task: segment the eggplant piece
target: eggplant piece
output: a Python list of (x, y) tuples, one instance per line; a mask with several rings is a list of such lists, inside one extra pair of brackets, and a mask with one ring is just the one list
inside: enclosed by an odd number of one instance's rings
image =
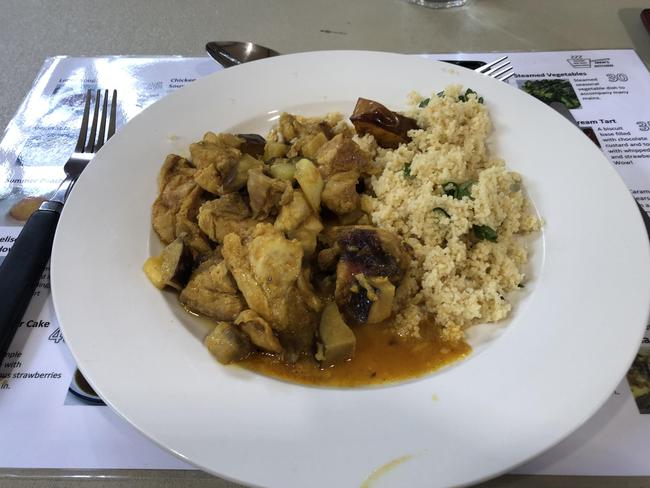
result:
[(184, 288), (189, 280), (192, 271), (193, 257), (191, 250), (185, 243), (183, 238), (179, 237), (163, 249), (162, 255), (161, 272), (162, 278), (166, 284), (180, 290)]
[(342, 309), (347, 321), (358, 324), (372, 324), (381, 322), (389, 318), (391, 314), (395, 295), (395, 287), (386, 276), (367, 276), (362, 273), (350, 274), (350, 262), (340, 261), (337, 267), (337, 284), (335, 294), (337, 303)]
[(244, 140), (239, 149), (243, 154), (247, 154), (256, 158), (261, 158), (264, 154), (264, 149), (266, 144), (266, 140), (261, 135), (257, 134), (237, 134), (237, 138), (238, 137)]
[(160, 289), (166, 286), (170, 286), (179, 290), (183, 289), (189, 280), (192, 271), (193, 263), (193, 256), (189, 247), (184, 242), (183, 237), (177, 238), (164, 248), (160, 256), (149, 257), (142, 268), (153, 285)]
[(243, 154), (237, 165), (232, 168), (225, 176), (222, 183), (221, 193), (229, 193), (237, 191), (246, 186), (248, 179), (250, 169), (263, 169), (263, 162), (247, 154)]
[(319, 328), (319, 335), (320, 341), (317, 345), (317, 351), (315, 358), (320, 361), (322, 367), (327, 367), (353, 358), (356, 346), (356, 338), (353, 332), (344, 321), (335, 303), (329, 303), (322, 312)]
[[(359, 286), (354, 273), (355, 269), (351, 263), (344, 260), (340, 260), (337, 265), (336, 273), (335, 300), (343, 315), (349, 323), (360, 325), (368, 323), (374, 297), (373, 293), (369, 296), (367, 287)], [(371, 292), (375, 291), (370, 288)]]
[(387, 276), (395, 285), (399, 282), (410, 265), (410, 254), (409, 247), (395, 234), (387, 230), (367, 225), (332, 226), (321, 234), (320, 238), (326, 246), (338, 250), (343, 258), (359, 266), (358, 272), (363, 272), (368, 276)]
[(337, 255), (341, 255), (336, 265), (336, 279), (335, 300), (347, 323), (358, 324), (378, 323), (388, 318), (391, 314), (396, 285), (400, 282), (408, 266), (408, 253), (398, 237), (391, 232), (366, 226), (334, 227), (322, 238), (332, 246), (328, 252), (320, 251), (318, 258), (319, 266), (329, 269)]
[(401, 245), (397, 237), (398, 245), (393, 248), (388, 247), (382, 238), (380, 231), (391, 236), (395, 235), (381, 229), (373, 229), (372, 227), (354, 226), (347, 232), (341, 232), (338, 241), (341, 251), (341, 259), (349, 263), (355, 268), (354, 274), (363, 273), (369, 276), (383, 276), (395, 281), (399, 281), (403, 275), (403, 271), (400, 265), (403, 259)]
[[(374, 298), (368, 316), (367, 323), (372, 324), (381, 322), (389, 318), (392, 312), (393, 303), (395, 295), (395, 287), (387, 277), (370, 277), (366, 279), (367, 286), (372, 288)], [(361, 285), (361, 280), (359, 275), (357, 275), (357, 280)]]
[(410, 138), (408, 135), (408, 130), (419, 129), (415, 120), (392, 111), (381, 104), (377, 102), (363, 98), (359, 98), (350, 119), (359, 135), (372, 134), (380, 147), (391, 149), (396, 149), (400, 144), (410, 142)]
[(281, 353), (283, 349), (278, 339), (274, 334), (270, 325), (255, 312), (249, 309), (241, 312), (235, 320), (235, 324), (239, 326), (241, 330), (245, 333), (253, 344), (262, 350), (273, 353)]
[(244, 359), (254, 351), (251, 343), (247, 336), (237, 327), (227, 322), (217, 322), (215, 329), (205, 338), (204, 342), (209, 351), (215, 356), (220, 363), (227, 364)]

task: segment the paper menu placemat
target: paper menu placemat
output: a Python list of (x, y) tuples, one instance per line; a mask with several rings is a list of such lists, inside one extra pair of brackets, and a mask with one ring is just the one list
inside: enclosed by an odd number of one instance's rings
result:
[[(45, 275), (0, 372), (0, 413), (12, 419), (11, 424), (0, 428), (0, 433), (17, 448), (0, 455), (0, 465), (9, 467), (97, 468), (190, 468), (147, 440), (106, 407), (85, 405), (67, 392), (75, 368), (54, 317)], [(124, 123), (155, 100), (193, 80), (221, 68), (206, 58), (109, 58), (54, 58), (47, 61), (31, 92), (0, 143), (0, 169), (4, 178), (0, 246), (9, 248), (19, 224), (6, 215), (10, 204), (26, 195), (38, 195), (52, 189), (62, 177), (61, 167), (71, 150), (76, 138), (80, 101), (86, 88), (117, 88), (120, 94), (120, 117)], [(650, 77), (633, 50), (542, 53), (511, 53), (510, 57), (517, 75), (509, 82), (541, 98), (559, 99), (569, 106), (582, 127), (588, 128), (636, 195), (643, 197), (650, 187), (650, 156), (646, 150), (649, 111), (643, 101), (650, 88)], [(518, 470), (523, 473), (570, 474), (650, 474), (643, 455), (650, 446), (648, 416), (640, 414), (627, 382), (623, 381), (605, 407), (574, 435), (546, 454)], [(430, 55), (429, 58), (493, 60), (497, 54)]]

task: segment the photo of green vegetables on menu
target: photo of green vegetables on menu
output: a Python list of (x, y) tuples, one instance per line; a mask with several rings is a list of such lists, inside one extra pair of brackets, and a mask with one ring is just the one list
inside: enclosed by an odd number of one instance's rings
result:
[(526, 80), (521, 85), (521, 89), (548, 105), (552, 102), (561, 102), (569, 109), (574, 109), (581, 108), (580, 102), (570, 81), (565, 79), (541, 79), (537, 80)]

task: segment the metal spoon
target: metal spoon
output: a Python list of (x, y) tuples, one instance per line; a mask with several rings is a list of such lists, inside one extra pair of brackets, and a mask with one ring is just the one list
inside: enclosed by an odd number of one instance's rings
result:
[(208, 54), (219, 63), (226, 68), (247, 62), (265, 58), (280, 55), (275, 50), (250, 42), (225, 41), (219, 42), (208, 42), (205, 47)]

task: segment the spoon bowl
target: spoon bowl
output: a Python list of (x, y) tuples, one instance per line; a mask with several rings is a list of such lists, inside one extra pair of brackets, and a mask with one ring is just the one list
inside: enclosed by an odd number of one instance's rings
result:
[(251, 42), (229, 41), (213, 42), (207, 42), (205, 47), (208, 54), (225, 68), (256, 60), (279, 55), (277, 51), (271, 49)]

